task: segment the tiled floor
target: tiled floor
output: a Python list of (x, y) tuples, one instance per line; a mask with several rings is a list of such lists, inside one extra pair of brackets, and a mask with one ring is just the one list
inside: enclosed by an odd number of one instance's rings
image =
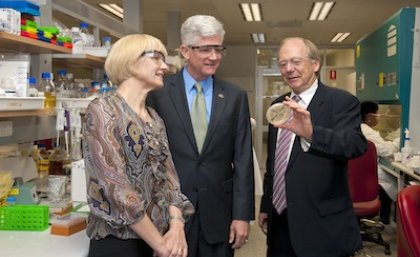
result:
[(391, 248), (391, 254), (387, 256), (384, 252), (384, 247), (379, 245), (368, 242), (364, 242), (364, 246), (363, 251), (362, 251), (356, 256), (359, 257), (365, 256), (368, 257), (396, 257), (397, 255), (396, 242), (396, 224), (392, 221), (390, 225), (386, 225), (384, 231), (382, 231), (382, 235), (384, 240), (390, 244)]
[[(392, 223), (386, 226), (385, 229), (382, 233), (384, 240), (391, 244), (391, 255), (386, 255), (384, 252), (384, 247), (368, 242), (364, 242), (364, 246), (363, 250), (357, 253), (356, 257), (397, 257), (396, 246), (396, 223)], [(243, 247), (235, 252), (235, 257), (266, 257), (266, 249), (265, 236), (262, 232), (257, 223), (258, 222), (253, 222), (251, 226), (251, 233), (249, 238), (249, 242)], [(258, 213), (259, 207), (259, 196), (256, 199), (257, 206), (256, 210)]]

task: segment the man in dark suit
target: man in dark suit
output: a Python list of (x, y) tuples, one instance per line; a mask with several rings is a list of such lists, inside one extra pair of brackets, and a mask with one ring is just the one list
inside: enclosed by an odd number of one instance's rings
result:
[[(293, 92), (276, 99), (273, 103), (281, 102), (293, 110), (291, 118), (283, 124), (269, 125), (267, 171), (264, 178), (264, 189), (259, 218), (259, 225), (268, 231), (268, 244), (267, 257), (336, 257), (349, 256), (362, 247), (362, 243), (357, 221), (353, 210), (347, 182), (347, 160), (361, 155), (367, 150), (367, 143), (359, 128), (361, 120), (359, 102), (355, 97), (344, 91), (326, 86), (317, 79), (317, 74), (320, 68), (319, 50), (311, 41), (301, 38), (286, 38), (280, 45), (278, 57), (280, 71), (285, 81)], [(291, 135), (287, 140), (283, 139), (287, 132)], [(281, 162), (284, 156), (285, 161)]]
[[(182, 191), (190, 200), (196, 209), (195, 215), (186, 225), (187, 240), (189, 248), (189, 257), (232, 257), (235, 249), (239, 248), (246, 242), (249, 232), (249, 221), (254, 219), (254, 199), (252, 141), (248, 102), (246, 92), (229, 83), (214, 76), (225, 52), (223, 44), (224, 32), (223, 25), (212, 16), (197, 15), (186, 19), (181, 28), (181, 41), (180, 52), (188, 63), (180, 72), (166, 77), (164, 88), (149, 95), (148, 104), (156, 110), (163, 119), (166, 125), (171, 153), (179, 176)], [(202, 113), (201, 117), (196, 117), (195, 112)], [(205, 119), (197, 122), (201, 118)]]

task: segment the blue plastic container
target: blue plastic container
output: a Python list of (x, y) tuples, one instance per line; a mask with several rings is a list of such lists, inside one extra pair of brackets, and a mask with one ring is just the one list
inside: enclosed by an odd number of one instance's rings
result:
[(26, 13), (31, 15), (34, 16), (40, 16), (39, 6), (30, 2), (26, 1), (6, 1), (0, 0), (0, 8), (10, 8), (18, 11), (22, 13)]

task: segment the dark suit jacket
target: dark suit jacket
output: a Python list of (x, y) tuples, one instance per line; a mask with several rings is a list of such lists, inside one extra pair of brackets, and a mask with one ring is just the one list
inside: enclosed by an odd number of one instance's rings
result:
[(200, 155), (197, 149), (188, 107), (182, 71), (165, 78), (165, 85), (163, 89), (150, 93), (148, 99), (148, 105), (154, 108), (164, 120), (167, 131), (171, 153), (180, 179), (182, 191), (194, 205), (199, 214), (203, 234), (209, 243), (228, 241), (229, 230), (232, 219), (248, 221), (254, 219), (255, 215), (253, 173), (252, 138), (248, 102), (246, 92), (227, 82), (214, 77), (213, 82), (214, 86), (211, 115), (207, 135)]
[[(356, 218), (353, 209), (348, 187), (347, 174), (347, 160), (361, 155), (367, 150), (367, 143), (360, 129), (361, 120), (359, 102), (355, 97), (345, 91), (328, 87), (319, 82), (317, 91), (308, 107), (313, 125), (313, 136), (310, 149), (306, 153), (301, 149), (300, 138), (296, 135), (286, 174), (287, 210), (291, 241), (298, 256), (303, 257), (310, 257), (319, 256), (326, 257), (349, 256), (356, 250), (362, 247), (360, 234)], [(270, 125), (269, 129), (267, 169), (264, 179), (264, 193), (261, 205), (261, 212), (269, 213), (269, 225), (271, 219), (272, 207), (272, 188), (274, 159), (278, 129)], [(282, 102), (285, 96), (281, 96), (272, 103)], [(268, 244), (275, 244), (280, 242), (272, 242), (268, 234)]]

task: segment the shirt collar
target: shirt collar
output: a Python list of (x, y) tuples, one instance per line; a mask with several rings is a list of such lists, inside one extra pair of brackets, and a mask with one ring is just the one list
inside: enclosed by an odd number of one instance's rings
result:
[[(302, 99), (298, 102), (301, 104), (305, 106), (306, 107), (309, 105), (312, 99), (315, 94), (318, 87), (318, 79), (316, 79), (312, 85), (310, 87), (300, 94), (299, 93), (299, 97)], [(291, 94), (291, 98), (295, 95), (296, 95), (293, 91)]]
[(200, 81), (196, 81), (189, 73), (186, 67), (186, 65), (183, 70), (183, 75), (185, 86), (187, 92), (190, 92), (195, 89), (194, 88), (195, 83), (200, 82), (203, 88), (203, 93), (205, 94), (208, 89), (213, 85), (213, 78), (214, 77), (210, 76), (205, 79)]

